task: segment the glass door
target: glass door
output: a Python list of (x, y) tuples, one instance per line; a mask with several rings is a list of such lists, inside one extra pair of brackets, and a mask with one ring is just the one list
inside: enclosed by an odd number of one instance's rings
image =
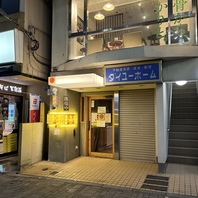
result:
[(91, 156), (104, 157), (113, 158), (114, 145), (113, 126), (113, 116), (112, 114), (113, 110), (113, 106), (112, 97), (101, 97), (95, 98), (97, 97), (92, 97), (90, 98), (89, 119), (90, 123), (89, 138), (89, 155)]

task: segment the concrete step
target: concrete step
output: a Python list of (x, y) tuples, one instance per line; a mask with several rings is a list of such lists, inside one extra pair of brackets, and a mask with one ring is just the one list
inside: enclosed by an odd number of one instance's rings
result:
[(190, 92), (182, 92), (182, 91), (177, 93), (176, 94), (174, 89), (173, 92), (172, 96), (174, 99), (179, 98), (189, 99), (190, 98), (197, 98), (198, 97), (196, 92), (195, 91), (197, 90)]
[(170, 131), (169, 134), (169, 139), (173, 140), (174, 139), (178, 140), (177, 139), (192, 140), (198, 140), (198, 131), (197, 133), (195, 132), (174, 132)]
[(180, 113), (171, 113), (171, 119), (197, 119), (198, 117), (198, 113), (192, 113), (188, 112), (190, 113), (184, 113), (186, 114)]
[(198, 118), (194, 119), (171, 119), (171, 125), (182, 125), (180, 124), (187, 125), (198, 125)]
[(172, 103), (172, 107), (171, 112), (174, 113), (179, 113), (177, 114), (182, 113), (182, 114), (189, 113), (198, 113), (198, 107), (193, 106), (191, 107), (175, 107)]
[(174, 98), (172, 100), (172, 107), (182, 107), (180, 108), (185, 107), (198, 107), (198, 99), (197, 97), (195, 98), (191, 98), (190, 100), (185, 98), (178, 99)]
[(198, 165), (198, 157), (190, 157), (182, 156), (168, 155), (167, 163), (174, 163), (181, 164), (194, 165)]
[(194, 157), (198, 157), (198, 148), (194, 148), (178, 147), (169, 147), (168, 150), (168, 154), (171, 155), (181, 156)]
[(170, 127), (170, 131), (175, 132), (197, 132), (198, 134), (198, 125), (181, 125), (183, 124), (179, 125), (172, 125), (171, 123)]
[(188, 83), (182, 86), (178, 86), (177, 84), (173, 84), (173, 86), (172, 86), (174, 90), (185, 90), (196, 89), (196, 83), (194, 82), (188, 82)]
[(175, 139), (169, 139), (169, 147), (179, 147), (194, 148), (198, 148), (198, 140), (189, 140)]

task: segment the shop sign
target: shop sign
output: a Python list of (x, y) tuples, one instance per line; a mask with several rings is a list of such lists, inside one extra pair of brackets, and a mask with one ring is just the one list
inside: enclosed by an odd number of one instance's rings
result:
[(9, 92), (10, 91), (11, 92), (22, 93), (22, 87), (12, 86), (11, 86), (0, 84), (0, 89), (1, 91), (5, 91)]
[(40, 106), (39, 108), (40, 102), (40, 96), (30, 94), (30, 123), (35, 122), (39, 122), (39, 112)]
[(116, 84), (130, 83), (153, 82), (157, 82), (161, 81), (161, 63), (159, 62), (155, 63), (145, 63), (129, 65), (130, 64), (125, 65), (115, 66), (109, 66), (105, 67), (105, 85)]

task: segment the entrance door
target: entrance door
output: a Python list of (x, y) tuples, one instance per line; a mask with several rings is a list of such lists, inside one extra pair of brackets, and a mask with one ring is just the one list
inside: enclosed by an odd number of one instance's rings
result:
[(113, 158), (114, 145), (113, 126), (113, 106), (112, 97), (91, 97), (89, 103), (90, 104), (89, 113), (90, 128), (89, 133), (89, 155), (91, 156), (104, 157)]

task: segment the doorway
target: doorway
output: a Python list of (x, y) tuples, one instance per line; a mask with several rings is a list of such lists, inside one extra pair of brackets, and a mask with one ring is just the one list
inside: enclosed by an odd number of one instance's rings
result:
[(114, 156), (114, 134), (113, 109), (113, 97), (109, 96), (101, 96), (99, 97), (90, 97), (89, 100), (89, 150), (89, 154), (90, 156), (101, 157), (113, 158)]

